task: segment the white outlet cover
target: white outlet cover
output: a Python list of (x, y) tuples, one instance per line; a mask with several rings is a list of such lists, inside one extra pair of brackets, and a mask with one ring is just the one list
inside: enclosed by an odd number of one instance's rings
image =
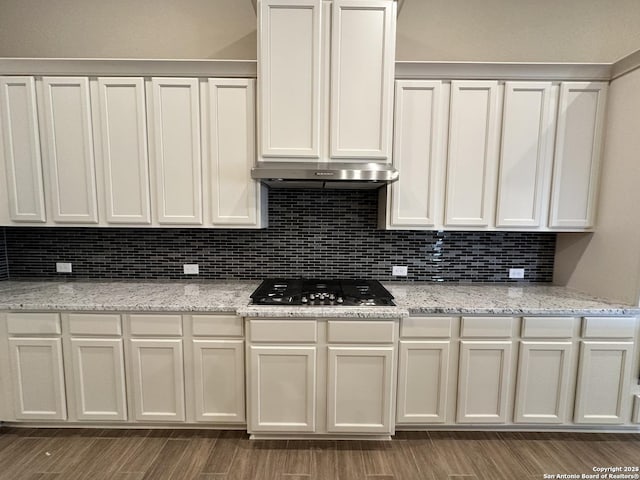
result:
[(509, 278), (512, 279), (523, 279), (525, 275), (525, 269), (523, 268), (510, 268), (509, 271)]
[(72, 271), (72, 263), (64, 262), (57, 262), (56, 265), (56, 272), (59, 273), (71, 273)]
[(199, 265), (197, 264), (184, 264), (183, 267), (183, 271), (185, 275), (198, 275), (199, 273)]
[(408, 267), (406, 266), (393, 266), (392, 269), (392, 276), (407, 276), (408, 274)]

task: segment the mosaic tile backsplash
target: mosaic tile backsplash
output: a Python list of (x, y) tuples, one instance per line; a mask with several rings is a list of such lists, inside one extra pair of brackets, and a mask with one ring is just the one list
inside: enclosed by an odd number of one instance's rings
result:
[(8, 264), (6, 248), (5, 233), (4, 229), (0, 228), (0, 280), (5, 280), (9, 278), (8, 269)]
[[(11, 278), (174, 279), (261, 279), (267, 277), (366, 277), (381, 280), (401, 280), (391, 276), (392, 265), (408, 265), (408, 281), (499, 282), (509, 281), (508, 268), (526, 268), (525, 282), (552, 282), (556, 235), (552, 233), (386, 231), (377, 229), (377, 191), (271, 190), (269, 194), (269, 228), (261, 230), (98, 228), (5, 227), (8, 267)], [(199, 263), (200, 276), (185, 276), (182, 272), (184, 263)], [(56, 274), (55, 263), (60, 261), (73, 263), (73, 274)]]

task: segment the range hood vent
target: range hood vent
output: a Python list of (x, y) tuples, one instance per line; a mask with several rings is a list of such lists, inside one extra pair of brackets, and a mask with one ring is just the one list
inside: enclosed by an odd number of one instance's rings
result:
[(338, 189), (376, 189), (396, 180), (399, 174), (391, 165), (376, 163), (349, 163), (327, 162), (314, 163), (300, 162), (267, 162), (261, 161), (251, 171), (252, 178), (259, 180), (273, 188), (315, 188)]

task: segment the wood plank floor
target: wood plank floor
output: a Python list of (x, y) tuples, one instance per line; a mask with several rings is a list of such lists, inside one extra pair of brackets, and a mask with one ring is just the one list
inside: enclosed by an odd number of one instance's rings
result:
[(487, 433), (479, 432), (399, 432), (393, 441), (251, 441), (244, 432), (207, 430), (121, 430), (1, 428), (0, 433), (0, 480), (103, 480), (107, 479), (126, 480), (237, 480), (442, 480), (446, 479), (511, 480), (544, 478), (544, 474), (572, 474), (593, 473), (593, 466), (640, 466), (640, 434)]

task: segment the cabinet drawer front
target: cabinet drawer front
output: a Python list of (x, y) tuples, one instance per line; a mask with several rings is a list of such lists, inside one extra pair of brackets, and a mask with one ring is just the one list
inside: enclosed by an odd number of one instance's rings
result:
[(433, 337), (450, 338), (451, 336), (452, 327), (455, 317), (410, 317), (402, 320), (401, 329), (401, 337)]
[(53, 313), (9, 313), (7, 316), (7, 326), (9, 334), (60, 334), (61, 330), (59, 314)]
[(315, 343), (317, 340), (317, 325), (316, 321), (272, 320), (252, 320), (250, 323), (250, 340), (260, 342), (281, 342), (304, 343)]
[(394, 329), (394, 322), (380, 321), (328, 321), (328, 334), (327, 338), (329, 343), (391, 343), (395, 340)]
[(569, 338), (573, 336), (575, 318), (571, 317), (523, 317), (522, 338)]
[(194, 315), (192, 318), (192, 331), (194, 336), (243, 336), (242, 318), (234, 315)]
[(490, 337), (507, 338), (512, 336), (513, 317), (462, 317), (461, 333), (461, 337)]
[(120, 315), (114, 314), (69, 314), (69, 330), (72, 335), (121, 335), (121, 319)]
[(582, 336), (585, 338), (632, 338), (635, 334), (636, 319), (633, 317), (584, 317)]
[(132, 335), (147, 335), (170, 336), (177, 336), (182, 335), (182, 317), (179, 315), (130, 315), (130, 326)]
[(634, 396), (634, 406), (632, 418), (632, 423), (636, 424), (640, 424), (640, 394), (638, 394)]

